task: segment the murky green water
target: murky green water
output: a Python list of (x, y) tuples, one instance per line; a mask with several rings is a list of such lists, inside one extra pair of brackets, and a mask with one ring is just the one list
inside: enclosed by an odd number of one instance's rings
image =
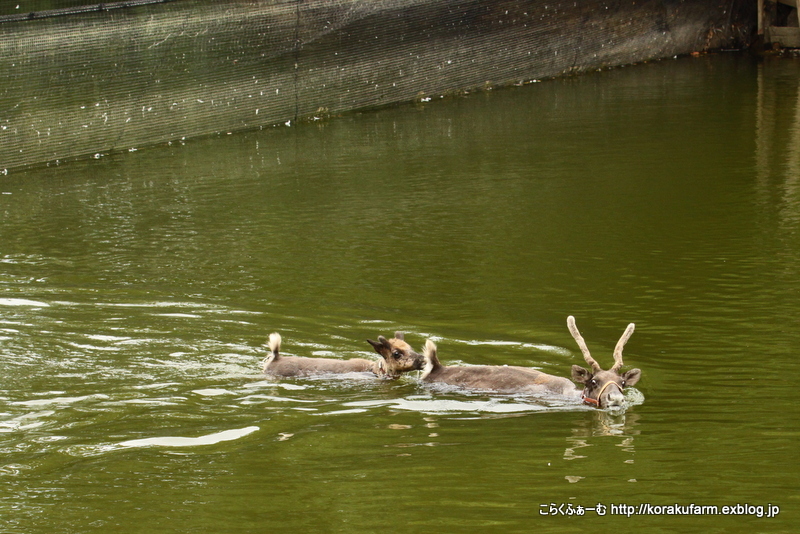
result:
[[(0, 177), (0, 529), (4, 532), (496, 532), (600, 532), (630, 528), (638, 532), (792, 532), (798, 516), (797, 409), (792, 383), (800, 368), (794, 351), (800, 340), (800, 67), (797, 61), (714, 56), (662, 62), (297, 126), (189, 142)], [(258, 373), (268, 332), (281, 331), (285, 354), (372, 358), (367, 339), (402, 328), (417, 349), (432, 335), (445, 362), (530, 365), (564, 376), (582, 359), (564, 325), (573, 313), (594, 355), (607, 366), (615, 342), (629, 321), (638, 326), (625, 351), (627, 364), (644, 370), (637, 391), (644, 401), (618, 416), (576, 405), (430, 389), (410, 376), (392, 384), (361, 377), (270, 381)], [(727, 505), (780, 506), (779, 516), (648, 516), (545, 516), (551, 505)]]

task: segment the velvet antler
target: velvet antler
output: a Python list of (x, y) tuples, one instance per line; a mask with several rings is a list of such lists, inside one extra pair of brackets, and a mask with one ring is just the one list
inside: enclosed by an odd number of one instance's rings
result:
[(615, 348), (613, 356), (614, 356), (614, 364), (610, 370), (616, 372), (621, 368), (623, 364), (623, 360), (622, 356), (623, 348), (633, 333), (635, 328), (635, 323), (630, 323), (619, 340)]
[(587, 363), (592, 366), (592, 371), (595, 373), (602, 370), (598, 363), (593, 359), (583, 338), (578, 330), (573, 316), (568, 316), (567, 321), (568, 328), (571, 334), (577, 343)]

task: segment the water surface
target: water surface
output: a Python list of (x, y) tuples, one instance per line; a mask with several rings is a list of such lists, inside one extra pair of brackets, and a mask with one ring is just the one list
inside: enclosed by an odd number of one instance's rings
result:
[[(322, 531), (575, 532), (633, 528), (639, 532), (791, 532), (796, 521), (798, 426), (791, 377), (796, 375), (800, 278), (800, 67), (796, 61), (722, 55), (660, 62), (298, 125), (158, 147), (0, 177), (0, 519), (3, 532), (175, 532)], [(563, 376), (583, 360), (564, 324), (572, 313), (600, 364), (609, 365), (614, 344), (630, 321), (637, 327), (625, 350), (626, 365), (644, 370), (627, 412), (611, 414), (561, 400), (494, 396), (426, 387), (412, 375), (391, 383), (361, 375), (275, 381), (259, 374), (268, 332), (281, 331), (285, 354), (347, 358), (375, 356), (365, 340), (403, 329), (416, 349), (432, 336), (447, 363), (528, 365)], [(551, 503), (590, 507), (615, 504), (781, 506), (779, 517), (729, 516), (545, 516)]]

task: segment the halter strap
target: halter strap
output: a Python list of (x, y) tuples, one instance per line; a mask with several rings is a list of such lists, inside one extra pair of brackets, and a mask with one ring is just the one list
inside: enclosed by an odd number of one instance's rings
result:
[(609, 385), (614, 384), (619, 390), (622, 394), (622, 387), (618, 384), (612, 380), (610, 380), (604, 384), (598, 393), (596, 398), (589, 398), (582, 391), (581, 398), (584, 403), (593, 405), (599, 407), (600, 402), (599, 399), (602, 395), (605, 390)]

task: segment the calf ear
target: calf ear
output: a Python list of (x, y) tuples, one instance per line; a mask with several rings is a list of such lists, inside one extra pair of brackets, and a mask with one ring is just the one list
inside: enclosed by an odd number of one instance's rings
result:
[(402, 340), (404, 340), (404, 332), (400, 331), (396, 331), (394, 335), (395, 339)]
[(380, 355), (380, 350), (383, 345), (382, 344), (382, 343), (367, 339), (368, 343), (370, 343), (372, 345), (376, 352), (378, 352)]
[(622, 378), (626, 387), (635, 385), (639, 380), (641, 376), (641, 371), (637, 368), (628, 371), (622, 375)]
[(583, 384), (587, 383), (592, 377), (592, 373), (588, 370), (582, 367), (577, 365), (573, 365), (571, 369), (572, 379), (577, 382)]

